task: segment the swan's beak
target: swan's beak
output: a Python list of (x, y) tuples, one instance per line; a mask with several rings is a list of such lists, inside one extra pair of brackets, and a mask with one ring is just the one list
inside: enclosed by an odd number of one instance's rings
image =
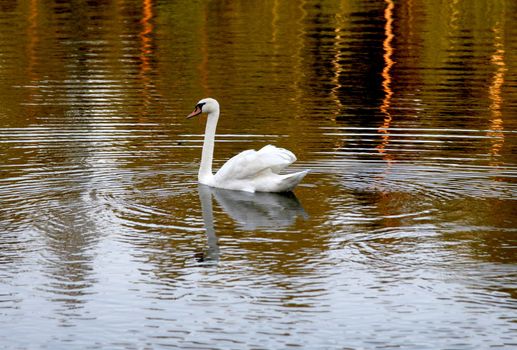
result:
[(194, 110), (194, 111), (189, 114), (186, 118), (188, 119), (198, 115), (202, 113), (202, 109), (201, 106), (197, 105)]

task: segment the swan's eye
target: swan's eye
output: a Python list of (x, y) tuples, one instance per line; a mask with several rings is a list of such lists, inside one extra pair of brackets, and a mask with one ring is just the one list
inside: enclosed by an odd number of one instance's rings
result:
[(207, 103), (198, 103), (195, 107), (196, 108), (200, 108), (198, 109), (202, 110), (202, 107)]

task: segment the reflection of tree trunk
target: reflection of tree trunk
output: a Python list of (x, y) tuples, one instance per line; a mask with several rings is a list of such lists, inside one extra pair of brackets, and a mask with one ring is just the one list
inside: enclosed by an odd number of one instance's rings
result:
[(488, 91), (488, 96), (490, 100), (490, 107), (491, 114), (489, 131), (487, 135), (490, 137), (491, 143), (490, 147), (491, 165), (496, 166), (498, 165), (497, 158), (500, 154), (501, 149), (504, 143), (502, 104), (503, 100), (501, 96), (505, 73), (507, 69), (504, 60), (505, 55), (502, 26), (499, 21), (493, 29), (494, 34), (495, 32), (494, 43), (495, 51), (491, 57), (491, 63), (495, 66), (496, 70)]
[(140, 73), (143, 77), (150, 69), (150, 60), (149, 58), (153, 51), (152, 48), (151, 38), (150, 36), (153, 31), (153, 26), (151, 22), (153, 16), (152, 5), (152, 0), (143, 0), (142, 18), (140, 22), (143, 26), (139, 35), (141, 42), (140, 55), (141, 69)]
[(140, 21), (142, 27), (139, 35), (141, 43), (140, 48), (140, 66), (139, 77), (141, 81), (141, 87), (143, 102), (144, 113), (140, 115), (144, 115), (147, 108), (151, 103), (150, 98), (151, 95), (149, 90), (150, 88), (151, 81), (149, 77), (149, 72), (151, 69), (151, 57), (153, 54), (152, 39), (153, 29), (153, 25), (151, 22), (153, 15), (152, 7), (153, 5), (152, 0), (143, 0), (142, 17)]
[(392, 155), (387, 154), (386, 147), (389, 143), (390, 135), (389, 130), (392, 120), (392, 116), (390, 112), (391, 101), (393, 94), (391, 87), (392, 80), (391, 73), (391, 68), (395, 63), (392, 58), (394, 50), (392, 43), (394, 37), (393, 30), (393, 11), (395, 6), (393, 0), (386, 0), (387, 6), (384, 12), (384, 16), (386, 21), (384, 29), (385, 29), (385, 39), (383, 43), (384, 55), (383, 54), (384, 62), (384, 68), (382, 72), (382, 76), (383, 80), (382, 85), (385, 95), (380, 108), (381, 113), (384, 115), (384, 120), (382, 125), (377, 131), (382, 134), (382, 140), (381, 144), (377, 146), (378, 152), (383, 155), (383, 158), (390, 164), (393, 158)]
[[(331, 62), (333, 69), (333, 73), (331, 93), (330, 94), (332, 99), (336, 105), (336, 109), (333, 111), (334, 121), (339, 116), (343, 108), (339, 95), (342, 85), (340, 82), (340, 77), (344, 71), (342, 61), (343, 53), (342, 48), (344, 45), (343, 33), (346, 27), (350, 24), (347, 20), (348, 16), (345, 16), (345, 1), (340, 1), (339, 12), (336, 16), (336, 26), (334, 30), (333, 55)], [(348, 8), (346, 14), (350, 12)]]

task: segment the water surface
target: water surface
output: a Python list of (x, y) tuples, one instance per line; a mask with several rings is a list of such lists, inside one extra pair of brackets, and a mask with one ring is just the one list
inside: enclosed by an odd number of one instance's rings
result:
[[(221, 1), (176, 2), (144, 0), (75, 2), (24, 0), (0, 2), (0, 314), (0, 347), (7, 349), (265, 348), (356, 349), (391, 348), (422, 349), (475, 349), (516, 346), (517, 122), (517, 7), (515, 1), (493, 0), (440, 2), (408, 1)], [(215, 151), (215, 169), (237, 152), (271, 143), (292, 150), (298, 157), (293, 170), (312, 169), (293, 195), (253, 194), (211, 189), (196, 183), (205, 119), (184, 120), (197, 101), (207, 95), (219, 99), (222, 109)]]

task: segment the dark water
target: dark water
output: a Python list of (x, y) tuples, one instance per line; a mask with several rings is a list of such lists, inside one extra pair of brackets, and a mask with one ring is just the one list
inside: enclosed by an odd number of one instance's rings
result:
[[(511, 0), (401, 1), (199, 1), (105, 0), (101, 1), (5, 0), (0, 3), (0, 347), (7, 349), (137, 349), (158, 348), (231, 349), (254, 348), (361, 349), (388, 348), (422, 349), (475, 349), (516, 347), (517, 215), (517, 3)], [(250, 194), (199, 187), (196, 182), (205, 120), (184, 120), (196, 102), (207, 95), (219, 99), (222, 109), (215, 154), (215, 169), (236, 152), (272, 143), (292, 150), (299, 157), (294, 169), (312, 169), (294, 195)]]

